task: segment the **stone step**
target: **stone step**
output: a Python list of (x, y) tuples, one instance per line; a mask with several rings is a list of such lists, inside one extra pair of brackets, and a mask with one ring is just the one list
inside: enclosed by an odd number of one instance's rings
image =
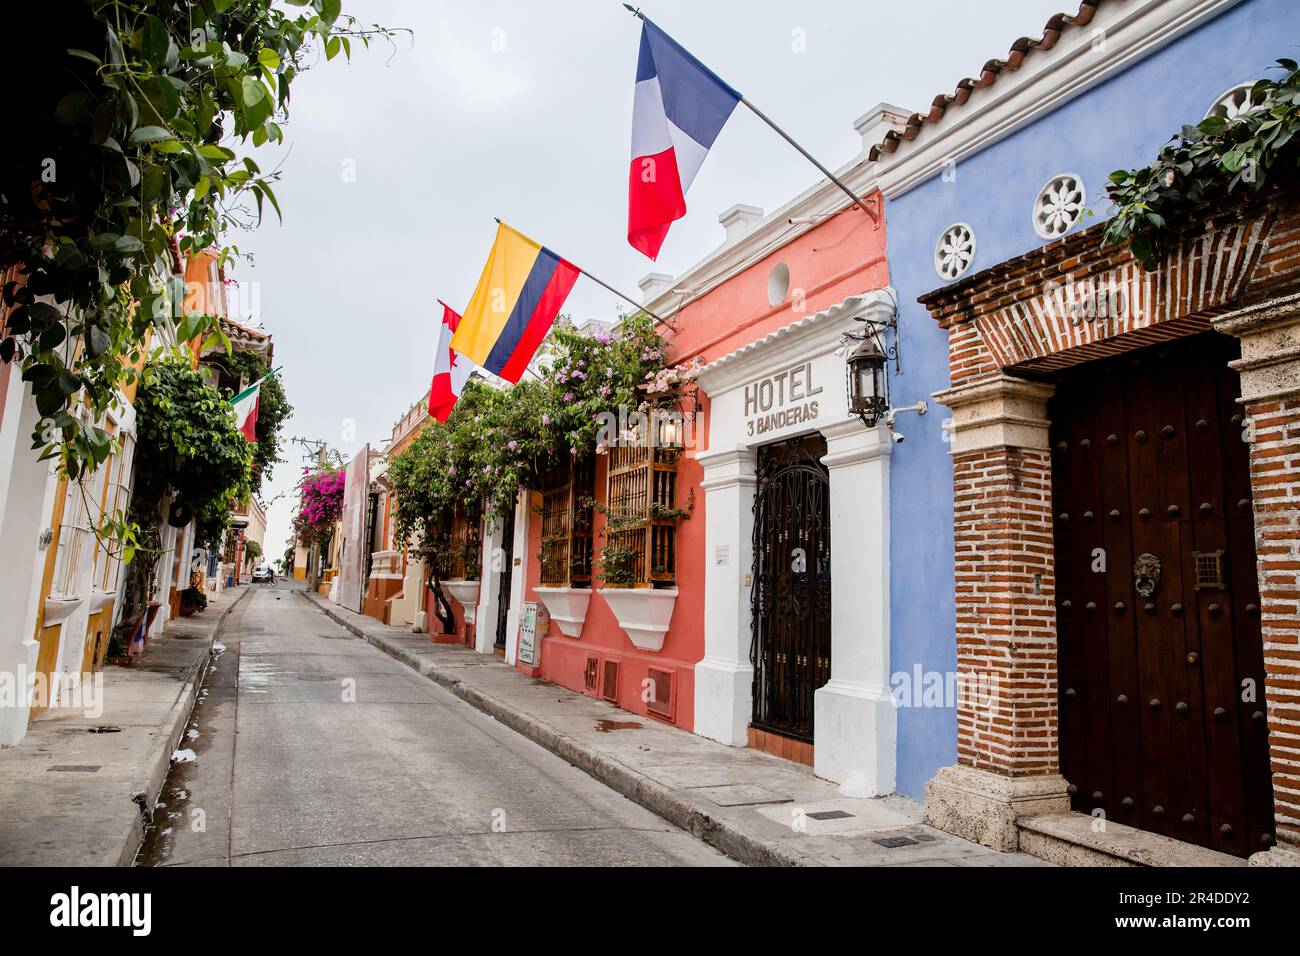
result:
[(1248, 862), (1244, 859), (1108, 820), (1103, 831), (1094, 830), (1094, 818), (1086, 814), (1072, 812), (1023, 818), (1017, 821), (1021, 851), (1063, 866), (1244, 867)]

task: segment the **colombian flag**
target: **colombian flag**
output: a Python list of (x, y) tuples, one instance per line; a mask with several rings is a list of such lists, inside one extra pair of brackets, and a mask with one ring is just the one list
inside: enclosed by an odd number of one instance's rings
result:
[(580, 273), (576, 267), (503, 223), (499, 223), (496, 238), (478, 284), (451, 340), (450, 347), (480, 366), (512, 383), (517, 383), (546, 335)]

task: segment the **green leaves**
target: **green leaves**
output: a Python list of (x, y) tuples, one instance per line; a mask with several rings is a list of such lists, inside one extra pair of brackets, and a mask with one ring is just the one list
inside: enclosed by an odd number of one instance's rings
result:
[(172, 135), (167, 129), (157, 126), (145, 126), (133, 130), (128, 136), (126, 141), (128, 146), (137, 146), (160, 142), (173, 139)]
[(549, 364), (543, 368), (541, 379), (527, 378), (509, 389), (497, 390), (471, 379), (445, 425), (430, 423), (403, 453), (390, 460), (388, 476), (397, 490), (397, 536), (413, 546), (427, 528), (438, 526), (458, 503), (483, 502), (490, 516), (512, 506), (521, 487), (536, 487), (542, 473), (557, 459), (589, 456), (597, 451), (598, 434), (621, 409), (630, 416), (647, 398), (651, 388), (675, 374), (667, 367), (664, 345), (646, 315), (625, 316), (616, 334), (595, 336), (575, 332), (564, 319), (557, 323), (547, 341)]
[(148, 13), (144, 18), (138, 39), (138, 48), (147, 63), (156, 68), (162, 66), (167, 58), (168, 50), (172, 42), (168, 31), (160, 19)]
[[(280, 216), (275, 173), (264, 174), (242, 151), (269, 142), (282, 142), (292, 81), (321, 52), (349, 52), (341, 32), (354, 27), (338, 1), (207, 0), (203, 3), (150, 3), (37, 4), (48, 37), (79, 37), (75, 48), (46, 45), (39, 101), (51, 103), (8, 147), (0, 172), (0, 195), (27, 195), (48, 157), (58, 157), (57, 175), (44, 182), (48, 203), (0, 203), (0, 275), (15, 266), (28, 285), (7, 303), (15, 308), (0, 335), (0, 362), (19, 361), (43, 414), (53, 417), (78, 404), (97, 417), (107, 410), (121, 387), (132, 380), (150, 335), (179, 321), (181, 338), (199, 334), (221, 344), (210, 318), (179, 315), (184, 290), (164, 289), (190, 251), (223, 247), (223, 235), (269, 205)], [(34, 446), (75, 475), (99, 460), (99, 447), (79, 422), (37, 432)], [(176, 449), (191, 447), (177, 430)]]
[(1300, 74), (1293, 60), (1282, 59), (1277, 62), (1288, 75), (1278, 81), (1263, 79), (1254, 84), (1236, 107), (1236, 116), (1212, 115), (1194, 126), (1186, 126), (1162, 149), (1152, 165), (1142, 169), (1116, 171), (1110, 175), (1108, 191), (1116, 210), (1105, 232), (1108, 243), (1128, 244), (1135, 258), (1147, 269), (1156, 267), (1173, 235), (1205, 210), (1216, 208), (1241, 189), (1260, 190), (1278, 181), (1294, 181), (1298, 155), (1294, 142), (1300, 126)]
[(204, 373), (173, 357), (147, 365), (136, 401), (137, 423), (136, 477), (131, 510), (142, 517), (155, 514), (168, 493), (190, 505), (201, 522), (200, 541), (215, 541), (229, 519), (229, 503), (251, 494), (251, 448), (236, 427), (229, 406), (219, 392), (205, 380)]
[(82, 91), (72, 91), (63, 97), (56, 106), (55, 117), (58, 122), (67, 126), (73, 126), (89, 115), (95, 103), (94, 99), (88, 94)]

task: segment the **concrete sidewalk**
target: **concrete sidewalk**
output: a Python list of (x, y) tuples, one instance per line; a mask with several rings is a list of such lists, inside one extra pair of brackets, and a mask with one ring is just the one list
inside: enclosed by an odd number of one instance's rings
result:
[(751, 749), (732, 748), (616, 708), (608, 703), (526, 676), (505, 663), (454, 645), (434, 645), (427, 635), (385, 625), (303, 591), (332, 619), (514, 730), (534, 740), (602, 782), (739, 861), (753, 865), (814, 866), (971, 866), (1048, 865), (1024, 854), (1001, 854), (924, 825), (922, 806), (903, 796), (868, 799), (846, 797), (836, 785), (814, 777), (810, 769)]
[(206, 611), (167, 623), (164, 635), (151, 641), (141, 658), (129, 667), (108, 666), (104, 670), (103, 713), (90, 719), (79, 709), (48, 713), (33, 721), (24, 740), (0, 751), (0, 866), (130, 866), (143, 837), (144, 812), (151, 813), (195, 700), (222, 621), (251, 588), (242, 587), (210, 597)]

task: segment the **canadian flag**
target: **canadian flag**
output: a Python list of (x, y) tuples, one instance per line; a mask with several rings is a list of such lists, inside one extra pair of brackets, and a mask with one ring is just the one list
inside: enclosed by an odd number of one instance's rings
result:
[(441, 423), (446, 422), (475, 366), (473, 362), (450, 347), (452, 337), (461, 320), (462, 316), (440, 301), (444, 311), (442, 321), (438, 328), (435, 368), (431, 384), (429, 402), (429, 414)]

